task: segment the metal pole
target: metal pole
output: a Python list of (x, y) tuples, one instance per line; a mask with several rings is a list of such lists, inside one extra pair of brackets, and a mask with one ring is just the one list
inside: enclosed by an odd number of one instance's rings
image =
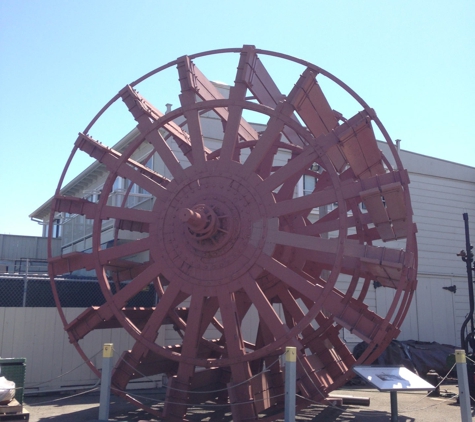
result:
[[(26, 307), (27, 295), (28, 281), (29, 267), (29, 260), (27, 257), (26, 262), (26, 266), (24, 278), (24, 284), (23, 295), (22, 306), (25, 307)], [(20, 271), (21, 269), (21, 260), (20, 262)]]
[(295, 422), (296, 391), (296, 347), (286, 347), (285, 358), (285, 405), (284, 418), (285, 422)]
[(398, 422), (398, 410), (397, 395), (397, 391), (390, 391), (390, 395), (391, 415), (391, 422)]
[(461, 415), (461, 422), (471, 422), (472, 420), (471, 411), (470, 396), (466, 363), (466, 357), (465, 350), (456, 350), (455, 353), (457, 374), (459, 390), (459, 400)]
[(101, 377), (100, 398), (99, 417), (99, 421), (108, 421), (109, 417), (110, 398), (111, 392), (111, 377), (112, 369), (113, 347), (113, 343), (105, 343), (103, 347), (103, 351), (102, 372)]
[[(469, 227), (468, 218), (468, 214), (464, 212), (463, 216), (465, 229), (466, 251), (466, 256), (462, 251), (459, 255), (466, 264), (468, 280), (469, 300), (469, 305), (470, 309), (469, 313), (467, 317), (463, 323), (461, 329), (461, 345), (467, 354), (468, 352), (468, 343), (467, 338), (472, 336), (475, 331), (473, 315), (475, 308), (474, 292), (473, 283), (472, 270), (473, 256), (472, 247), (470, 241)], [(470, 320), (471, 324), (471, 331), (469, 336), (465, 336), (465, 330), (467, 325)]]

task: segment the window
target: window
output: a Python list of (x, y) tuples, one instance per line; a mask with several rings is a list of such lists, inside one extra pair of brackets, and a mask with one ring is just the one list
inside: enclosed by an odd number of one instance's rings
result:
[[(303, 195), (305, 196), (311, 194), (315, 189), (317, 178), (311, 175), (304, 175), (303, 178)], [(322, 170), (319, 164), (315, 163), (314, 163), (310, 166), (309, 170), (316, 173), (321, 173)]]
[(59, 218), (57, 218), (53, 220), (53, 231), (52, 236), (53, 238), (57, 238), (61, 237), (62, 228), (61, 221)]
[(125, 182), (124, 178), (123, 178), (119, 176), (114, 181), (112, 190), (113, 192), (122, 191), (124, 190)]
[(315, 177), (308, 175), (304, 175), (303, 178), (303, 195), (305, 196), (310, 194), (314, 191), (316, 183), (316, 181)]

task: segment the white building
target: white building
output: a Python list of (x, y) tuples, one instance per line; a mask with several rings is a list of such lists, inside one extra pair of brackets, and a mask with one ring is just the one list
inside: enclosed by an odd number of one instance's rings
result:
[[(418, 228), (418, 245), (419, 255), (418, 284), (414, 301), (403, 325), (403, 329), (399, 339), (406, 340), (411, 339), (423, 341), (432, 341), (460, 346), (460, 329), (469, 311), (468, 288), (466, 265), (456, 254), (465, 248), (465, 237), (463, 213), (468, 213), (473, 238), (475, 234), (475, 168), (401, 150), (399, 153), (404, 165), (408, 169), (411, 181), (410, 188), (415, 221)], [(384, 306), (384, 289), (377, 289), (375, 307)], [(450, 286), (454, 291), (444, 289)]]

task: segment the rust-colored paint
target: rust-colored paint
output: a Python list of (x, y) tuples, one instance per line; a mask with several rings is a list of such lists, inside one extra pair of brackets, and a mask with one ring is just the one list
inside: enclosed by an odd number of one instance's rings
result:
[[(417, 251), (407, 177), (392, 141), (373, 110), (347, 86), (325, 70), (307, 62), (277, 53), (246, 46), (240, 49), (217, 50), (179, 58), (122, 89), (79, 136), (71, 156), (85, 152), (104, 166), (110, 173), (97, 203), (61, 194), (63, 174), (52, 205), (51, 228), (55, 212), (77, 213), (93, 220), (92, 253), (77, 252), (49, 258), (53, 292), (69, 338), (94, 372), (100, 373), (87, 358), (78, 341), (94, 330), (120, 326), (136, 339), (133, 349), (122, 352), (113, 374), (114, 391), (140, 407), (169, 420), (183, 420), (189, 405), (209, 400), (230, 402), (234, 420), (258, 420), (258, 412), (283, 406), (283, 380), (279, 357), (287, 347), (296, 347), (298, 393), (312, 401), (321, 401), (352, 377), (352, 365), (372, 362), (398, 334), (416, 286)], [(106, 302), (102, 306), (89, 308), (73, 321), (65, 320), (55, 282), (57, 275), (82, 269), (95, 269)], [(137, 123), (140, 134), (122, 153), (104, 146), (87, 134), (106, 108), (119, 99), (123, 101)], [(135, 84), (176, 65), (181, 106), (163, 114), (134, 89)], [(239, 54), (235, 83), (225, 99), (193, 62), (201, 57), (228, 53)], [(169, 378), (164, 409), (149, 408), (125, 392), (129, 380), (165, 372)], [(288, 94), (282, 93), (259, 58), (271, 56), (302, 65), (302, 74)], [(325, 76), (357, 99), (363, 111), (346, 118), (332, 109), (318, 81)], [(363, 302), (373, 280), (396, 291), (388, 315), (377, 315)], [(148, 142), (169, 171), (167, 177), (130, 158), (143, 142)], [(222, 142), (205, 145), (203, 113), (212, 113), (223, 124)], [(135, 295), (152, 285), (160, 299), (154, 308), (130, 308), (127, 304)], [(132, 185), (139, 186), (154, 198), (154, 206), (144, 210), (128, 205)], [(357, 361), (339, 334), (344, 327), (369, 345)], [(158, 332), (171, 323), (182, 338), (181, 344), (166, 346), (157, 343)], [(130, 183), (121, 204), (110, 204), (107, 199), (118, 176)], [(242, 117), (246, 109), (268, 117), (266, 128), (260, 134)], [(112, 218), (115, 222), (116, 242), (105, 249), (101, 241), (101, 225)], [(293, 197), (301, 177), (315, 178), (315, 190), (304, 197)], [(247, 338), (241, 324), (254, 307), (256, 311), (256, 338)], [(390, 160), (379, 151), (372, 126), (377, 125), (393, 153)], [(346, 291), (338, 290), (336, 282), (344, 275), (349, 281)], [(135, 234), (134, 241), (120, 242), (121, 230)], [(177, 158), (171, 140), (188, 160), (186, 166)], [(319, 220), (310, 219), (311, 209), (320, 208)], [(405, 249), (391, 248), (391, 241), (405, 242)], [(211, 326), (219, 335), (209, 339), (205, 333)], [(286, 163), (274, 159), (283, 152), (289, 158)], [(333, 206), (326, 214), (323, 206)]]

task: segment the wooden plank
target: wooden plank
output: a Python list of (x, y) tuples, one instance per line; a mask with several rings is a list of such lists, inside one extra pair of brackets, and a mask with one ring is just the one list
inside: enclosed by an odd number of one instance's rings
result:
[(6, 414), (17, 413), (21, 412), (22, 410), (22, 405), (15, 399), (14, 399), (7, 404), (0, 405), (0, 413)]

